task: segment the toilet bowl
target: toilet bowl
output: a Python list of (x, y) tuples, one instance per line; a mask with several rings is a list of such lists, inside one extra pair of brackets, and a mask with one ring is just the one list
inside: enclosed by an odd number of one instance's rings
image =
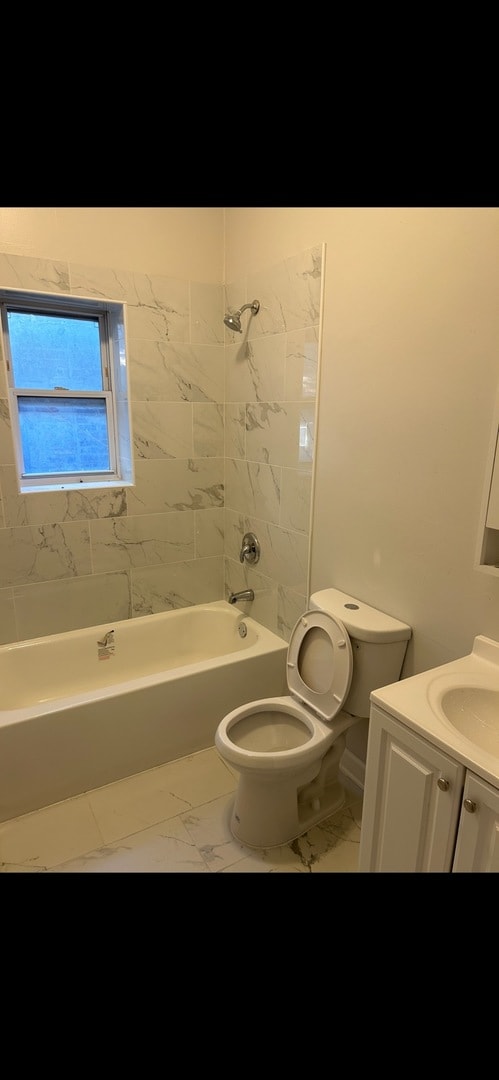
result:
[(240, 775), (229, 822), (233, 836), (251, 848), (273, 847), (288, 843), (341, 807), (345, 800), (345, 790), (338, 775), (348, 729), (369, 714), (369, 697), (371, 690), (398, 680), (411, 631), (410, 627), (334, 589), (327, 589), (312, 595), (309, 609), (298, 620), (291, 634), (287, 656), (287, 676), (289, 695), (255, 700), (233, 710), (222, 719), (215, 734), (215, 745), (221, 758)]

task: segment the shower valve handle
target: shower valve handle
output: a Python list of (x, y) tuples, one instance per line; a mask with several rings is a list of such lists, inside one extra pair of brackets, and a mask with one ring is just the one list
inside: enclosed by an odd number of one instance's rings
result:
[(253, 533), (246, 533), (243, 538), (240, 554), (240, 562), (243, 563), (245, 561), (251, 565), (255, 565), (258, 561), (260, 557), (260, 545), (258, 539)]

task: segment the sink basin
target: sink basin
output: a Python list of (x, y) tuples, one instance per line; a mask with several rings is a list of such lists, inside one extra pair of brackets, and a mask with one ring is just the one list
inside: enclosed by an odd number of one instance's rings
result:
[(371, 693), (372, 704), (433, 743), (495, 787), (499, 787), (499, 641), (478, 634), (474, 639), (472, 652), (455, 660), (378, 689)]
[(440, 699), (440, 708), (447, 721), (463, 736), (487, 752), (499, 758), (499, 689), (491, 689), (474, 686), (460, 686), (445, 690)]

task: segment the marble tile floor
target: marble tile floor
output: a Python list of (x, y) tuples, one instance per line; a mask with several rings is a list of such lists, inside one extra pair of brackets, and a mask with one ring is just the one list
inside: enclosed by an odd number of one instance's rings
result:
[(345, 806), (297, 840), (278, 848), (255, 850), (246, 847), (231, 836), (229, 821), (236, 778), (214, 749), (210, 748), (0, 824), (0, 873), (348, 873), (357, 872), (362, 804), (357, 795), (347, 792)]

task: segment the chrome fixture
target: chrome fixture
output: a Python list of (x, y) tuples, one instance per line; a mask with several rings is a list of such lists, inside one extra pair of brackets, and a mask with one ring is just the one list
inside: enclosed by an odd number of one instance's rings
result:
[(103, 648), (106, 648), (114, 644), (114, 629), (107, 631), (102, 639), (97, 641), (97, 645)]
[(249, 532), (244, 535), (240, 555), (240, 562), (243, 563), (245, 561), (252, 565), (256, 564), (259, 560), (260, 556), (260, 544), (254, 533)]
[(228, 601), (230, 604), (234, 604), (240, 601), (254, 601), (254, 593), (253, 589), (249, 588), (250, 589), (243, 590), (239, 592), (229, 594)]
[(260, 308), (260, 303), (258, 300), (254, 300), (251, 304), (245, 304), (239, 309), (233, 313), (226, 313), (224, 317), (224, 324), (230, 329), (242, 333), (241, 323), (240, 319), (242, 312), (246, 309), (250, 309), (253, 315), (257, 314)]

